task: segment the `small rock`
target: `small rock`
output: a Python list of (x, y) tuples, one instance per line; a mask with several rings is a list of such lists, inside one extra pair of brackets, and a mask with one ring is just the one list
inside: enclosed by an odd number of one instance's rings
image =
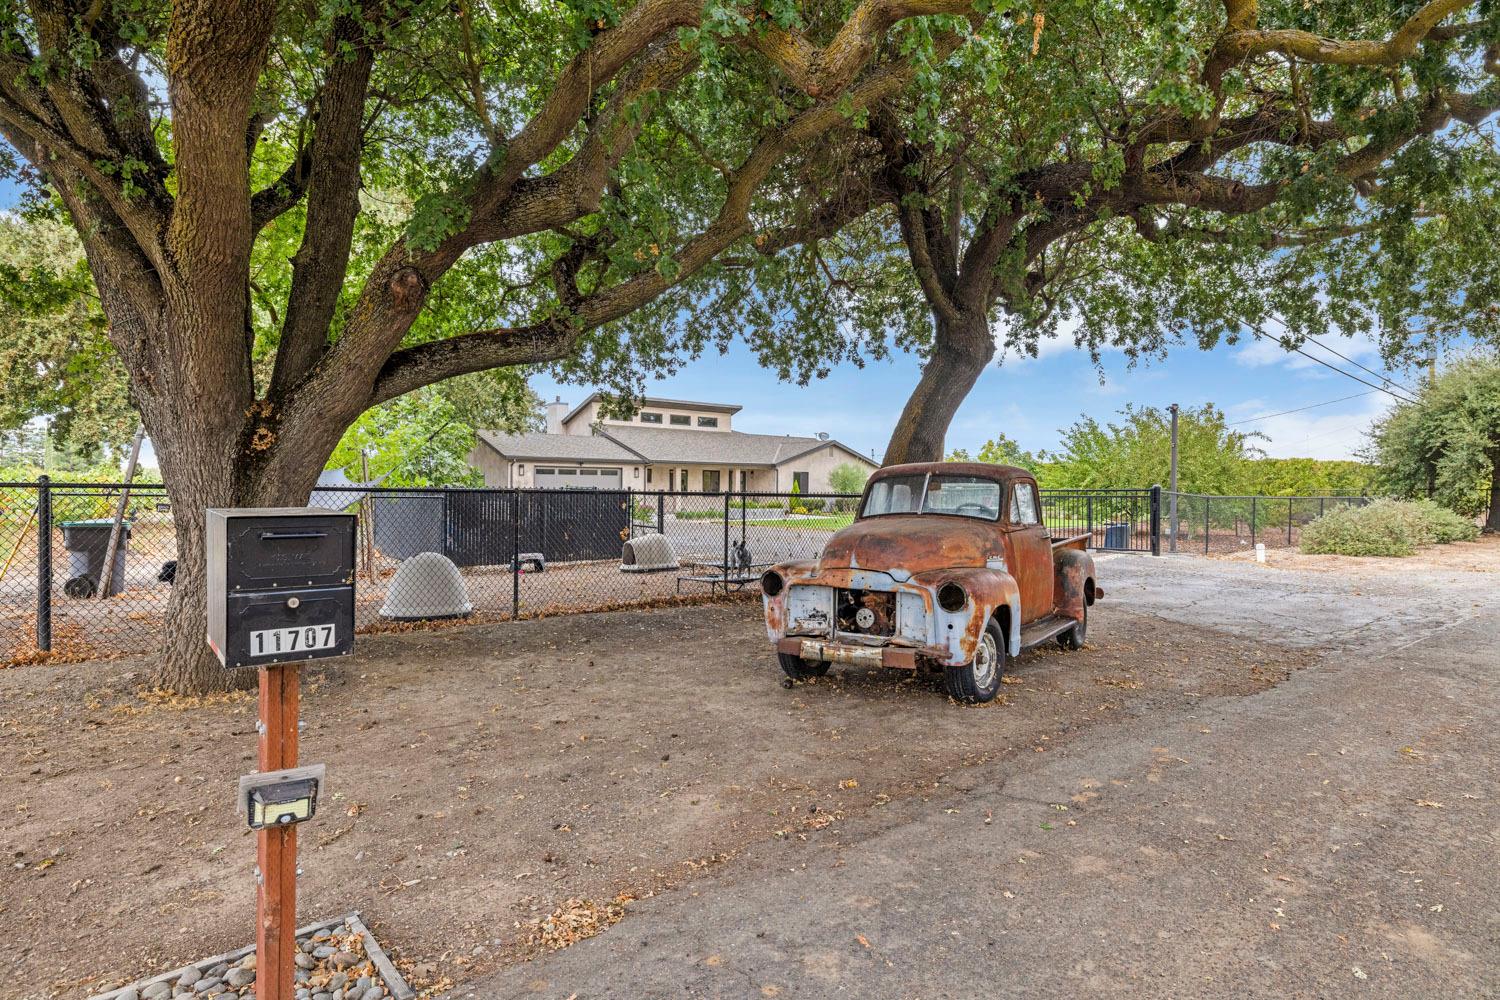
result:
[(372, 986), (365, 991), (360, 1000), (380, 1000), (384, 995), (384, 991), (382, 987), (378, 986)]
[(169, 981), (159, 981), (146, 987), (142, 994), (146, 1000), (163, 1000), (163, 998), (170, 997), (172, 993), (172, 987)]
[(252, 970), (241, 967), (235, 967), (225, 972), (225, 981), (232, 988), (239, 989), (255, 981), (256, 973)]
[(312, 969), (316, 964), (315, 960), (311, 955), (304, 952), (300, 952), (294, 956), (295, 965), (300, 968), (306, 970)]
[(327, 945), (322, 945), (315, 948), (312, 954), (314, 958), (321, 959), (326, 958), (334, 954), (336, 949)]
[(204, 994), (214, 987), (222, 984), (222, 980), (216, 977), (201, 979), (193, 985), (193, 991), (198, 994)]
[(318, 945), (310, 938), (299, 941), (299, 947), (302, 952), (311, 953)]
[(256, 969), (256, 954), (252, 952), (241, 960), (239, 964), (242, 968), (249, 969)]
[(336, 972), (330, 979), (327, 985), (328, 989), (335, 991), (343, 988), (349, 981), (349, 977), (347, 973), (343, 972)]
[(188, 967), (181, 975), (177, 981), (177, 987), (190, 987), (197, 983), (202, 977), (201, 972), (195, 967)]
[(335, 951), (331, 957), (331, 961), (334, 966), (339, 969), (346, 969), (356, 964), (359, 960), (356, 956), (350, 953), (342, 951)]
[(354, 993), (361, 993), (374, 983), (373, 979), (368, 976), (362, 976), (355, 982)]
[(215, 965), (209, 972), (210, 976), (222, 979), (224, 974), (229, 968), (228, 963), (222, 962)]
[(133, 987), (128, 987), (116, 995), (116, 1000), (139, 1000), (139, 995), (137, 990)]

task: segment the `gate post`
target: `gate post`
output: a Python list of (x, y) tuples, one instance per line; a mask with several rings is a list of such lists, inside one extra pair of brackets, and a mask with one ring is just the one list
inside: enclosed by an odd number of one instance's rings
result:
[(39, 550), (37, 572), (36, 647), (41, 652), (50, 652), (52, 643), (52, 502), (49, 476), (41, 475), (38, 480), (38, 504), (37, 517)]
[(1087, 547), (1093, 548), (1097, 548), (1093, 539), (1094, 532), (1093, 521), (1093, 497), (1091, 494), (1086, 497), (1086, 515), (1087, 529), (1089, 536), (1089, 541)]
[(657, 492), (657, 533), (664, 534), (664, 501), (665, 493), (659, 489)]
[(519, 489), (512, 489), (512, 498), (512, 621), (519, 618), (519, 606), (520, 554), (519, 550), (520, 494)]
[(1150, 488), (1150, 522), (1151, 552), (1153, 556), (1161, 556), (1161, 503), (1162, 487), (1158, 483)]
[(1250, 521), (1251, 546), (1253, 547), (1256, 543), (1258, 510), (1258, 498), (1252, 495), (1252, 503)]
[(1203, 497), (1205, 514), (1204, 523), (1204, 551), (1205, 555), (1209, 554), (1210, 548), (1210, 544), (1209, 539), (1211, 527), (1211, 499), (1206, 493)]
[(731, 500), (731, 493), (726, 489), (723, 495), (724, 504), (723, 513), (723, 573), (727, 590), (727, 583), (730, 573), (729, 552)]
[(1288, 503), (1287, 538), (1287, 545), (1290, 547), (1293, 541), (1293, 530), (1294, 508), (1295, 499), (1289, 497)]

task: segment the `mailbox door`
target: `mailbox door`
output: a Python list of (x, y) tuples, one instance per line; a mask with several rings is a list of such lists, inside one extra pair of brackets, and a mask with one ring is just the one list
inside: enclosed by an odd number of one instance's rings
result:
[(226, 526), (226, 587), (229, 592), (266, 590), (285, 587), (325, 587), (351, 583), (355, 562), (355, 517), (331, 514), (327, 516), (306, 516), (286, 517), (266, 516), (231, 518)]
[(227, 633), (223, 659), (226, 667), (257, 667), (269, 664), (344, 655), (353, 651), (354, 587), (340, 587), (231, 593), (227, 598)]

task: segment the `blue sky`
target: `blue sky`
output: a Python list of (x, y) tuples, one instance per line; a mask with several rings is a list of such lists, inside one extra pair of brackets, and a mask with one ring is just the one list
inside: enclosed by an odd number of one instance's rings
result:
[[(1006, 358), (986, 371), (950, 426), (947, 447), (975, 450), (1001, 432), (1030, 450), (1056, 448), (1060, 430), (1086, 414), (1106, 422), (1128, 403), (1163, 407), (1175, 401), (1186, 408), (1212, 402), (1243, 430), (1258, 430), (1268, 436), (1260, 445), (1272, 457), (1351, 458), (1364, 441), (1368, 426), (1393, 400), (1273, 344), (1252, 339), (1206, 352), (1183, 345), (1163, 360), (1129, 366), (1118, 352), (1103, 355), (1103, 380), (1086, 354), (1067, 341), (1047, 341), (1037, 359)], [(738, 344), (725, 356), (712, 355), (689, 364), (678, 375), (650, 384), (648, 393), (674, 398), (735, 403), (745, 408), (735, 416), (734, 429), (762, 433), (809, 435), (823, 430), (861, 452), (879, 457), (919, 373), (917, 359), (905, 354), (858, 369), (845, 364), (824, 380), (803, 387), (778, 381), (774, 373), (759, 368), (749, 350)], [(1368, 341), (1334, 336), (1321, 339), (1333, 349), (1379, 371), (1378, 350)], [(592, 387), (561, 384), (538, 376), (531, 383), (542, 396), (577, 404)], [(1358, 394), (1368, 393), (1326, 406), (1262, 420), (1250, 419)], [(1373, 381), (1368, 375), (1310, 345), (1307, 350)], [(1412, 384), (1416, 375), (1394, 377)]]
[[(1105, 422), (1127, 404), (1163, 406), (1176, 401), (1186, 407), (1212, 401), (1236, 422), (1362, 393), (1367, 388), (1267, 342), (1253, 340), (1207, 352), (1183, 345), (1163, 359), (1129, 368), (1117, 352), (1103, 355), (1103, 380), (1084, 353), (1065, 340), (1046, 342), (1038, 359), (1007, 358), (987, 370), (955, 418), (947, 446), (975, 451), (987, 440), (1003, 432), (1030, 450), (1057, 447), (1059, 430), (1086, 414)], [(891, 430), (918, 376), (918, 361), (905, 354), (858, 369), (846, 364), (807, 388), (779, 381), (774, 373), (760, 368), (747, 348), (737, 343), (726, 356), (710, 355), (686, 365), (677, 375), (650, 384), (648, 393), (676, 398), (735, 403), (745, 407), (735, 418), (736, 429), (761, 433), (808, 435), (823, 431), (866, 454), (882, 454)], [(1351, 458), (1362, 444), (1369, 425), (1393, 400), (1372, 390), (1363, 396), (1293, 414), (1242, 423), (1241, 428), (1266, 433), (1263, 450), (1275, 457)], [(1379, 353), (1369, 341), (1334, 336), (1325, 341), (1336, 350), (1380, 371)], [(559, 395), (571, 404), (580, 401), (593, 387), (560, 384), (539, 375), (532, 386), (548, 400)], [(12, 184), (0, 180), (0, 208), (13, 206), (19, 193)], [(1353, 367), (1309, 345), (1308, 350), (1351, 371)], [(1394, 373), (1410, 385), (1417, 375)]]

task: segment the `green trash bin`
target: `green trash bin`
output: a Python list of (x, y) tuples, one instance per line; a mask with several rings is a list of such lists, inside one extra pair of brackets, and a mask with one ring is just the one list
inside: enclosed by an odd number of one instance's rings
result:
[[(99, 592), (110, 536), (115, 522), (111, 519), (59, 521), (63, 536), (64, 546), (69, 556), (69, 574), (63, 588), (65, 595), (76, 598), (94, 597)], [(117, 594), (124, 590), (126, 557), (132, 526), (127, 522), (122, 522), (110, 577), (110, 593)]]

